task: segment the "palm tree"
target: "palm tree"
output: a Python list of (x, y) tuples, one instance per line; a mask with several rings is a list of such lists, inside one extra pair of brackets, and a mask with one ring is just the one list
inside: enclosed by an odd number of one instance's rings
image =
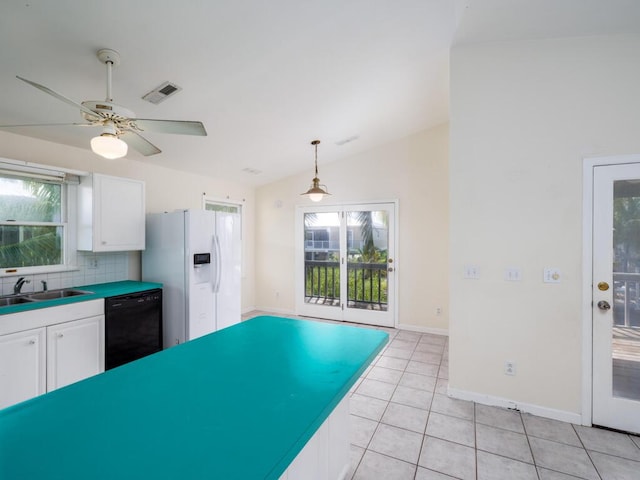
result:
[(10, 220), (15, 221), (16, 225), (5, 225), (0, 228), (0, 268), (60, 264), (62, 259), (60, 228), (56, 226), (21, 225), (22, 222), (61, 222), (61, 205), (62, 185), (34, 180), (19, 179), (24, 189), (32, 194), (23, 196), (7, 195), (0, 196), (0, 214), (3, 220)]

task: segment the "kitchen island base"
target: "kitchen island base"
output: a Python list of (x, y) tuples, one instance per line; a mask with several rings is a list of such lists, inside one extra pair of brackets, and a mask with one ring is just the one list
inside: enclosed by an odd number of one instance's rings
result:
[(0, 478), (27, 480), (94, 480), (173, 479), (190, 480), (213, 479), (236, 480), (340, 480), (349, 465), (348, 398), (350, 389), (388, 341), (388, 334), (379, 330), (278, 317), (261, 316), (162, 351), (0, 411)]
[(348, 396), (342, 400), (293, 461), (279, 480), (345, 480), (350, 464), (349, 411), (349, 400)]

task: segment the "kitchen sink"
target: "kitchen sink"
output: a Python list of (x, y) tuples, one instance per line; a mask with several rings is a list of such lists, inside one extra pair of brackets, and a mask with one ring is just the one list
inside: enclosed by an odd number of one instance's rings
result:
[(69, 288), (61, 289), (15, 295), (0, 296), (0, 307), (9, 306), (27, 303), (73, 297), (83, 295), (92, 294), (93, 292)]
[(33, 301), (44, 300), (49, 300), (70, 297), (89, 294), (94, 293), (86, 291), (73, 289), (60, 289), (58, 290), (53, 290), (34, 293), (26, 295), (27, 298)]
[(18, 305), (16, 304), (29, 303), (33, 301), (23, 296), (7, 296), (5, 297), (0, 297), (0, 307), (5, 306)]

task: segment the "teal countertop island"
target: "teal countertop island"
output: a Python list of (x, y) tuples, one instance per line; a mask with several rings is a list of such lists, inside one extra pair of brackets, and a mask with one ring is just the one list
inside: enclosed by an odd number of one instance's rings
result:
[(261, 316), (180, 345), (0, 411), (0, 478), (8, 480), (62, 479), (66, 480), (105, 479), (194, 479), (239, 480), (278, 479), (323, 423), (386, 343), (389, 337), (383, 331), (309, 321), (267, 316)]

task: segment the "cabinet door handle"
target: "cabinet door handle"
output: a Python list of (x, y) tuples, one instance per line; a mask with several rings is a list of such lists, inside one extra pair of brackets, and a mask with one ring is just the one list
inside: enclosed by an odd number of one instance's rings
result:
[(59, 338), (63, 338), (64, 335), (61, 333), (60, 333), (56, 336)]
[(36, 343), (37, 342), (33, 339), (29, 340), (28, 344), (31, 345), (35, 345)]

